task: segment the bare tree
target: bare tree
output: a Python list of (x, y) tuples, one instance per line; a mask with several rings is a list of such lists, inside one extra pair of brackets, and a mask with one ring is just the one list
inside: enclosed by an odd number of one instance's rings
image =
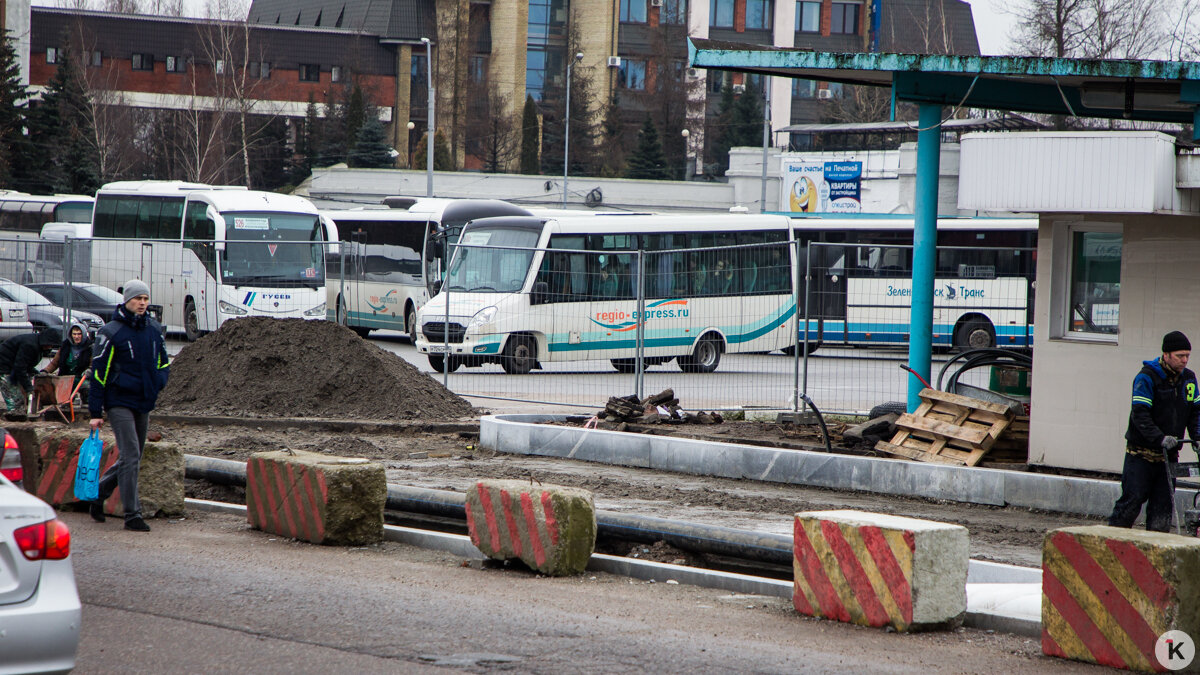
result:
[(1196, 0), (1048, 0), (1027, 0), (1011, 12), (1021, 24), (1013, 40), (1014, 52), (1035, 56), (1101, 59), (1140, 59), (1166, 56), (1172, 42), (1173, 26), (1182, 27), (1173, 17), (1186, 15), (1180, 10)]
[(469, 89), (468, 122), (466, 133), (466, 145), (468, 154), (474, 155), (482, 162), (484, 171), (490, 173), (506, 172), (511, 170), (519, 155), (521, 136), (520, 122), (509, 115), (510, 106), (508, 97), (489, 90), (486, 86), (480, 87), (473, 86)]

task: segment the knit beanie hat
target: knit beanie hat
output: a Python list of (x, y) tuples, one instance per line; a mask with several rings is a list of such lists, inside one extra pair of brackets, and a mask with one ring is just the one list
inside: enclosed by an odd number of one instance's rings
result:
[(150, 290), (147, 284), (137, 279), (131, 279), (124, 284), (123, 289), (123, 293), (124, 301), (127, 302), (139, 295), (150, 296)]
[(1173, 331), (1168, 333), (1163, 337), (1162, 346), (1163, 353), (1168, 353), (1178, 351), (1191, 351), (1191, 346), (1189, 340), (1181, 331)]

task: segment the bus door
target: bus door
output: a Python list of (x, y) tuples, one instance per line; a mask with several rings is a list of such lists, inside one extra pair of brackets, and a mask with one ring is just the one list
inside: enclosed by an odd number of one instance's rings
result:
[(595, 339), (590, 313), (591, 291), (588, 254), (583, 251), (586, 246), (586, 235), (553, 235), (548, 244), (549, 249), (542, 255), (530, 300), (529, 325), (543, 325), (551, 361), (557, 352), (561, 358), (577, 359), (586, 358), (589, 351), (589, 343)]
[[(828, 343), (848, 343), (847, 306), (846, 247), (813, 242), (808, 247), (808, 258), (811, 267), (807, 275), (808, 291), (809, 342)], [(806, 252), (802, 246), (800, 253), (803, 258)], [(803, 341), (803, 334), (798, 338)]]

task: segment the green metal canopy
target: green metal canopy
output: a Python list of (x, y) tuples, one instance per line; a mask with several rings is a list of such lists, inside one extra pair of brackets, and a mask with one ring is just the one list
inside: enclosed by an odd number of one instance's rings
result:
[(920, 54), (819, 52), (695, 38), (689, 38), (689, 65), (693, 67), (892, 88), (896, 99), (911, 102), (1035, 113), (1195, 124), (1200, 104), (1200, 62), (1126, 60), (1105, 60), (996, 56), (957, 56)]

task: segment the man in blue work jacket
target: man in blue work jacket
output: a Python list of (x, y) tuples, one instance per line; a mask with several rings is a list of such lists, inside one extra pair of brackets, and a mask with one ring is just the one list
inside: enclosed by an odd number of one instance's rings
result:
[(1147, 503), (1146, 530), (1165, 532), (1169, 530), (1173, 508), (1173, 477), (1168, 474), (1167, 460), (1173, 465), (1178, 459), (1178, 450), (1185, 430), (1193, 440), (1200, 439), (1200, 395), (1195, 374), (1186, 368), (1190, 355), (1190, 341), (1181, 331), (1172, 331), (1163, 337), (1161, 357), (1143, 362), (1142, 370), (1134, 377), (1131, 410), (1126, 436), (1127, 445), (1122, 476), (1122, 493), (1115, 506), (1107, 524), (1118, 527), (1131, 527), (1138, 516), (1144, 503)]
[(126, 529), (144, 532), (151, 530), (142, 516), (138, 494), (140, 459), (147, 435), (149, 414), (154, 408), (158, 394), (167, 382), (169, 370), (168, 356), (159, 323), (147, 313), (150, 300), (150, 288), (143, 282), (134, 278), (123, 285), (124, 303), (116, 308), (112, 319), (96, 334), (90, 386), (89, 407), (91, 429), (100, 429), (105, 411), (116, 439), (118, 459), (99, 479), (99, 499), (89, 505), (90, 515), (98, 522), (105, 522), (103, 503), (119, 486)]

